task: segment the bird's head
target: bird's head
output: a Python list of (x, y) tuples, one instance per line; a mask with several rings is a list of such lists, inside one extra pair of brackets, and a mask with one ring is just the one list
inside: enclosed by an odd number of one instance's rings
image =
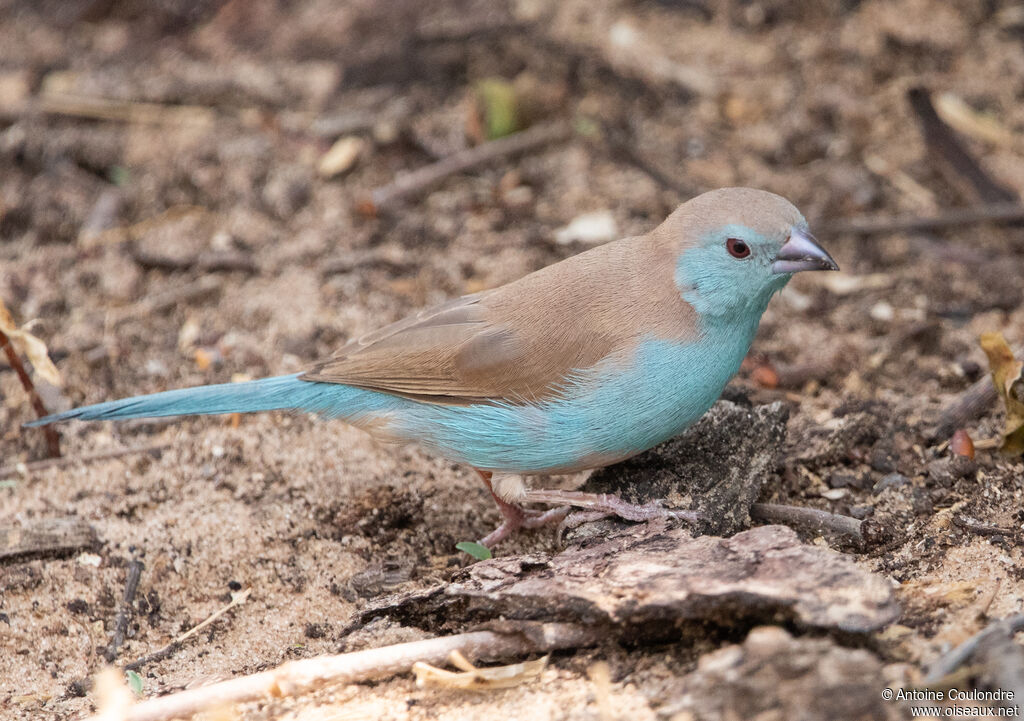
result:
[(677, 245), (678, 253), (675, 270), (675, 281), (684, 299), (704, 318), (760, 317), (773, 294), (781, 289), (796, 272), (808, 270), (838, 270), (837, 264), (810, 234), (805, 218), (788, 200), (769, 192), (744, 188), (726, 188), (703, 194), (684, 204), (669, 217), (661, 228)]

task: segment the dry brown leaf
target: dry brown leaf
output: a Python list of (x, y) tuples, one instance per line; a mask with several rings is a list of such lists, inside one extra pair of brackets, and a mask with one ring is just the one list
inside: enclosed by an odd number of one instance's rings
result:
[(16, 351), (20, 351), (27, 357), (37, 373), (50, 384), (57, 386), (62, 386), (63, 382), (59, 372), (49, 357), (47, 348), (43, 341), (31, 334), (23, 327), (19, 328), (1, 299), (0, 302), (0, 329), (9, 339)]
[(995, 386), (999, 396), (1003, 399), (1006, 411), (1006, 419), (1003, 434), (1003, 442), (1000, 449), (1004, 453), (1018, 455), (1024, 453), (1024, 373), (1024, 363), (1016, 359), (1002, 334), (998, 332), (989, 332), (982, 335), (980, 340), (982, 348), (988, 357), (990, 368)]
[(453, 651), (449, 658), (451, 664), (462, 670), (458, 672), (448, 671), (423, 662), (418, 662), (413, 665), (412, 670), (416, 677), (417, 687), (433, 687), (468, 690), (485, 690), (509, 688), (539, 676), (545, 667), (549, 657), (545, 656), (532, 661), (493, 667), (476, 667), (458, 651)]

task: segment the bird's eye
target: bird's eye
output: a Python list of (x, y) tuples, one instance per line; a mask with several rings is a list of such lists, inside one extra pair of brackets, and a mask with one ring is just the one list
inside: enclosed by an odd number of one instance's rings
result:
[(750, 254), (750, 248), (747, 243), (739, 239), (733, 238), (729, 238), (726, 244), (728, 252), (735, 258), (740, 259), (747, 258)]

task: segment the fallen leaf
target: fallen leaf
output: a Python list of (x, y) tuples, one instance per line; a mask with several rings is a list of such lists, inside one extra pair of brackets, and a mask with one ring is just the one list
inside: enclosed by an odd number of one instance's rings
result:
[(456, 549), (464, 552), (479, 560), (486, 560), (492, 558), (492, 553), (487, 547), (475, 542), (460, 542), (456, 544)]
[(988, 357), (994, 384), (999, 395), (1003, 399), (1006, 412), (1006, 419), (1000, 451), (1007, 454), (1018, 455), (1024, 453), (1024, 374), (1024, 363), (1016, 359), (1002, 334), (998, 332), (989, 332), (982, 335), (980, 340), (982, 348)]
[(132, 692), (138, 697), (142, 697), (143, 687), (143, 680), (136, 671), (128, 670), (126, 674), (128, 685)]
[(19, 328), (15, 323), (11, 315), (1, 299), (0, 301), (0, 331), (6, 335), (16, 350), (24, 354), (41, 377), (51, 384), (57, 386), (62, 386), (63, 382), (59, 372), (49, 357), (47, 348), (43, 341), (31, 334), (23, 327)]
[(510, 82), (501, 79), (492, 78), (479, 81), (474, 87), (474, 101), (470, 116), (467, 121), (467, 134), (477, 142), (504, 137), (522, 129), (519, 117), (518, 98), (515, 88)]
[(453, 651), (449, 658), (450, 663), (461, 670), (456, 672), (438, 668), (424, 662), (416, 662), (412, 668), (418, 687), (433, 687), (469, 690), (479, 690), (500, 689), (512, 687), (539, 676), (545, 667), (549, 657), (547, 656), (531, 661), (495, 667), (476, 667), (458, 651)]

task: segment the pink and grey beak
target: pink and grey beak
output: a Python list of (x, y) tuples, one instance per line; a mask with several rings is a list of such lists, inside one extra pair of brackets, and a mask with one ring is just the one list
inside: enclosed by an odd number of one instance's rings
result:
[(793, 227), (789, 238), (780, 249), (772, 266), (772, 273), (781, 274), (815, 270), (828, 270), (835, 271), (839, 270), (838, 265), (828, 253), (808, 231)]

